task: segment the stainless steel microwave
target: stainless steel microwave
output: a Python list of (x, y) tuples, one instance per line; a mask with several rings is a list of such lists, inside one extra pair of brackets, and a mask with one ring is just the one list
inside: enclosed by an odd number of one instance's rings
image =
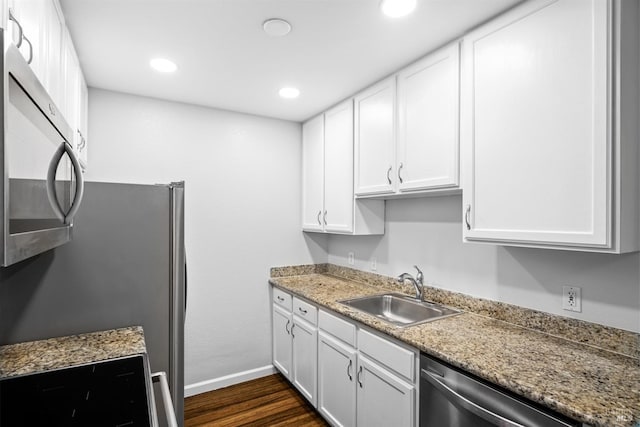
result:
[(18, 48), (24, 39), (28, 41), (20, 32), (17, 45), (5, 31), (0, 29), (0, 36), (3, 48), (2, 67), (2, 131), (0, 135), (0, 145), (3, 155), (0, 171), (3, 177), (2, 202), (1, 250), (0, 259), (2, 266), (8, 266), (71, 241), (72, 236), (73, 220), (82, 199), (83, 183), (81, 168), (72, 148), (72, 130)]

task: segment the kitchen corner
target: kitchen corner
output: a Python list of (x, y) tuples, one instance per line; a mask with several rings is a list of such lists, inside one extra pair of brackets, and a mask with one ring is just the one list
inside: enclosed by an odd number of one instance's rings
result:
[(272, 268), (269, 283), (296, 296), (343, 316), (354, 320), (500, 387), (576, 420), (595, 426), (634, 426), (640, 418), (640, 390), (639, 335), (631, 332), (548, 314), (511, 305), (472, 297), (426, 286), (424, 299), (463, 310), (463, 314), (406, 328), (398, 328), (374, 317), (352, 309), (338, 301), (346, 299), (392, 291), (412, 294), (411, 289), (397, 285), (396, 279), (330, 264)]

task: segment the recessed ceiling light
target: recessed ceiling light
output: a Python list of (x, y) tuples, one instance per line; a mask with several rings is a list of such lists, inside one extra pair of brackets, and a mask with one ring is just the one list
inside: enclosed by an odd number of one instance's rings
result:
[(300, 92), (297, 88), (291, 87), (284, 87), (279, 90), (279, 93), (280, 97), (287, 99), (293, 99), (298, 97), (300, 93)]
[(277, 37), (281, 37), (286, 35), (290, 32), (292, 28), (289, 22), (279, 18), (275, 18), (267, 20), (263, 23), (263, 28), (266, 34), (270, 36)]
[(384, 14), (390, 17), (395, 18), (405, 16), (409, 14), (415, 9), (416, 5), (416, 0), (382, 0), (380, 7)]
[(165, 73), (175, 72), (178, 66), (173, 62), (167, 59), (163, 58), (155, 58), (150, 61), (150, 65), (154, 70)]

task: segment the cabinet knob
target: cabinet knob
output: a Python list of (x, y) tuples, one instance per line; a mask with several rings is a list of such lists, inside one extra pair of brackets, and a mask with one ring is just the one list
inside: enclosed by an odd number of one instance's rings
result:
[(392, 184), (392, 181), (390, 177), (390, 174), (392, 170), (392, 166), (389, 166), (388, 170), (387, 171), (387, 176), (388, 184)]

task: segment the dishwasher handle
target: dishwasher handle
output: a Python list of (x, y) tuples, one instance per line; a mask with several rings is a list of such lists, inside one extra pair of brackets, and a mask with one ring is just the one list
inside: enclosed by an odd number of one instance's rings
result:
[(423, 369), (421, 371), (421, 378), (427, 381), (439, 391), (448, 397), (448, 400), (457, 407), (465, 410), (497, 426), (504, 427), (526, 427), (521, 424), (515, 422), (501, 416), (475, 403), (458, 393), (443, 382), (435, 375)]
[(173, 403), (171, 397), (170, 390), (168, 385), (166, 373), (162, 371), (160, 372), (152, 373), (151, 376), (153, 382), (159, 382), (165, 410), (167, 421), (168, 427), (179, 427), (177, 421), (173, 406)]

